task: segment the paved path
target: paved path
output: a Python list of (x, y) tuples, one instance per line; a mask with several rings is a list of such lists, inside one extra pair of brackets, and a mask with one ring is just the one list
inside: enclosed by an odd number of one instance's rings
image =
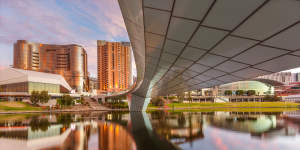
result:
[(84, 97), (84, 101), (88, 103), (90, 108), (93, 110), (108, 110), (111, 108), (108, 108), (100, 104), (95, 100), (90, 98), (91, 97)]

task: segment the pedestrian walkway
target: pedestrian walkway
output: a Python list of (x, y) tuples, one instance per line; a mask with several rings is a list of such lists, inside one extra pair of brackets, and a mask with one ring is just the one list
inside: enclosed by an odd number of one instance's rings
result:
[(84, 97), (84, 101), (88, 103), (89, 107), (94, 110), (108, 110), (111, 108), (108, 108), (100, 104), (95, 100), (90, 98), (91, 97)]

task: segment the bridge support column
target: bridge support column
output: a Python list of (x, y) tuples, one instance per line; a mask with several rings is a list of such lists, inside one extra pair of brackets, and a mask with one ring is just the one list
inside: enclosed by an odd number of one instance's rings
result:
[(173, 150), (178, 150), (178, 148), (176, 147), (170, 142), (165, 139), (160, 137), (152, 128), (152, 126), (149, 118), (146, 112), (130, 112), (130, 119), (132, 127), (131, 131), (132, 135), (137, 147), (137, 149), (147, 149), (152, 150), (161, 149), (166, 150), (164, 149)]
[(128, 98), (129, 110), (132, 111), (146, 111), (147, 107), (150, 102), (150, 99), (152, 98), (146, 98), (138, 96), (134, 94), (129, 94)]

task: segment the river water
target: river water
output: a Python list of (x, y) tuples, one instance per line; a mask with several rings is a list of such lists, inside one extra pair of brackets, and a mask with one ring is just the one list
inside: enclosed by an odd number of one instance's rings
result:
[(252, 112), (246, 112), (238, 111), (234, 112), (212, 111), (207, 110), (206, 112), (192, 112), (152, 111), (148, 113), (128, 112), (92, 112), (80, 113), (34, 114), (0, 115), (0, 149), (7, 150), (66, 150), (161, 150), (174, 150), (178, 149), (189, 150), (257, 150), (296, 150), (300, 149), (300, 111)]

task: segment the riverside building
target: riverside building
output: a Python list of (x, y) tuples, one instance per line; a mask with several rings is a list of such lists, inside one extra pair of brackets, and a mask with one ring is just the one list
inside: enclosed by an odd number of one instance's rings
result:
[(32, 91), (46, 91), (52, 96), (60, 96), (65, 93), (69, 93), (72, 89), (62, 76), (57, 74), (40, 72), (13, 68), (6, 68), (8, 69), (1, 70), (0, 73), (0, 99), (4, 98), (5, 99), (9, 98), (12, 99), (21, 100), (25, 97), (29, 97)]
[(102, 93), (106, 93), (117, 92), (125, 90), (129, 88), (130, 87), (131, 79), (131, 58), (130, 43), (128, 42), (111, 42), (100, 40), (97, 41), (98, 67), (98, 71), (99, 91)]
[(66, 45), (57, 45), (37, 43), (28, 42), (24, 40), (18, 40), (14, 45), (14, 57), (13, 68), (15, 68), (27, 70), (31, 70), (41, 72), (58, 74), (64, 77), (67, 82), (71, 87), (74, 90), (78, 93), (85, 92), (89, 90), (88, 76), (87, 65), (87, 54), (85, 50), (82, 46), (74, 44)]

